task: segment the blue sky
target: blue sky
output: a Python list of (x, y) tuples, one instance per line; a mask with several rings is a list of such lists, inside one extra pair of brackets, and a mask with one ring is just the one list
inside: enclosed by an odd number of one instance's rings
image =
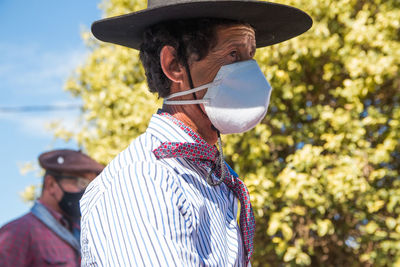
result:
[[(63, 91), (63, 83), (77, 66), (83, 63), (88, 52), (81, 39), (80, 34), (82, 30), (89, 29), (92, 22), (101, 17), (101, 12), (98, 8), (99, 0), (37, 0), (33, 1), (19, 0), (0, 0), (0, 108), (9, 107), (79, 103), (79, 99), (72, 98), (69, 93)], [(45, 126), (52, 121), (60, 121), (68, 127), (76, 127), (79, 114), (79, 110), (66, 111), (11, 113), (0, 112), (0, 167), (2, 171), (0, 179), (0, 226), (28, 211), (30, 206), (23, 202), (19, 195), (28, 185), (41, 183), (41, 177), (37, 177), (37, 172), (31, 172), (25, 175), (20, 174), (20, 165), (29, 162), (36, 162), (39, 153), (56, 148), (77, 148), (76, 144), (55, 140), (52, 133)]]

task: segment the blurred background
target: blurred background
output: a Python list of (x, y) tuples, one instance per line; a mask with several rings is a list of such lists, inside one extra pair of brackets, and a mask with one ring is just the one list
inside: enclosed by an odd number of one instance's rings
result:
[(53, 132), (49, 130), (49, 125), (53, 122), (62, 120), (67, 128), (75, 127), (78, 122), (80, 101), (63, 90), (65, 82), (77, 66), (82, 63), (89, 52), (81, 38), (81, 32), (88, 29), (93, 21), (101, 17), (101, 12), (98, 7), (99, 1), (95, 0), (77, 1), (79, 0), (63, 1), (44, 0), (36, 1), (10, 0), (0, 0), (0, 151), (0, 168), (2, 172), (0, 180), (0, 185), (2, 189), (0, 205), (0, 226), (26, 212), (29, 208), (29, 204), (24, 203), (20, 195), (30, 185), (41, 184), (40, 172), (35, 166), (31, 166), (37, 170), (29, 171), (23, 176), (20, 171), (30, 169), (29, 163), (35, 163), (39, 154), (50, 149), (63, 147), (78, 148), (76, 142), (66, 143), (62, 140), (54, 138)]

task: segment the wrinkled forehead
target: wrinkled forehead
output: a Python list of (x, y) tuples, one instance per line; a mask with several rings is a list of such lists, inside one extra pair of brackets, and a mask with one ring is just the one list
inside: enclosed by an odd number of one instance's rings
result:
[(230, 34), (235, 35), (243, 35), (247, 36), (249, 35), (255, 38), (255, 32), (254, 28), (250, 25), (245, 23), (239, 23), (240, 22), (230, 25), (229, 24), (225, 25), (217, 25), (216, 28), (217, 34), (219, 31), (219, 35), (223, 34), (228, 35)]
[(220, 25), (215, 27), (216, 42), (213, 47), (218, 47), (219, 49), (228, 48), (233, 45), (241, 47), (248, 47), (254, 50), (256, 49), (256, 42), (255, 31), (250, 25), (244, 24), (238, 24), (234, 25)]

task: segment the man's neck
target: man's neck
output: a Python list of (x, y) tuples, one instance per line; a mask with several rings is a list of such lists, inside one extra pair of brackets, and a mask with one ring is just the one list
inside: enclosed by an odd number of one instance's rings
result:
[(50, 196), (42, 194), (43, 195), (38, 198), (38, 201), (42, 204), (47, 208), (54, 212), (56, 212), (62, 215), (63, 215), (63, 213), (59, 206)]
[(163, 109), (177, 119), (181, 121), (186, 125), (190, 127), (193, 131), (200, 135), (209, 145), (214, 145), (217, 141), (217, 131), (213, 130), (212, 125), (206, 114), (205, 114), (198, 105), (194, 104), (190, 105), (164, 105)]

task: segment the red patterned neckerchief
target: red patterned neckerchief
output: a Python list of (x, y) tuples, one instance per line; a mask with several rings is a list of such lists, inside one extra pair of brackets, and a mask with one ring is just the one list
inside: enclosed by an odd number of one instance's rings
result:
[(160, 113), (159, 115), (164, 116), (172, 120), (176, 124), (185, 132), (194, 139), (195, 143), (183, 142), (164, 142), (157, 148), (153, 152), (158, 159), (163, 158), (185, 158), (194, 161), (196, 165), (211, 168), (214, 170), (214, 174), (222, 180), (235, 194), (241, 203), (240, 220), (240, 228), (244, 244), (248, 263), (253, 252), (253, 241), (255, 229), (255, 221), (252, 206), (251, 206), (249, 193), (244, 183), (240, 180), (236, 174), (232, 174), (227, 165), (224, 163), (225, 172), (225, 176), (221, 178), (221, 168), (214, 169), (219, 156), (219, 152), (215, 146), (211, 146), (207, 143), (192, 130), (187, 126), (169, 114), (167, 113)]

